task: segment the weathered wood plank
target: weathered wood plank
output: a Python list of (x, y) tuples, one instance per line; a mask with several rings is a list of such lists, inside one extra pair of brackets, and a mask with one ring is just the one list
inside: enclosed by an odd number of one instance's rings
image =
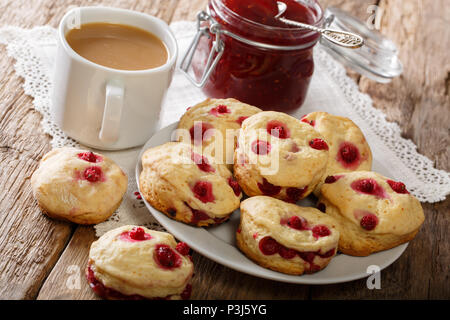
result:
[[(31, 108), (31, 98), (25, 96), (21, 87), (21, 81), (14, 73), (11, 59), (0, 59), (0, 68), (2, 75), (0, 97), (0, 182), (2, 189), (0, 196), (0, 298), (23, 299), (33, 298), (37, 293), (39, 286), (55, 262), (70, 236), (72, 228), (69, 224), (55, 222), (42, 216), (34, 202), (29, 181), (31, 174), (35, 169), (42, 154), (49, 150), (49, 137), (45, 136), (40, 127), (41, 116)], [(0, 47), (0, 55), (6, 56), (6, 48)]]
[(399, 123), (403, 130), (404, 136), (413, 140), (421, 153), (433, 160), (438, 168), (450, 170), (450, 136), (449, 132), (450, 116), (450, 62), (447, 49), (450, 45), (450, 31), (447, 18), (450, 14), (450, 7), (446, 0), (410, 1), (404, 2), (383, 0), (379, 4), (384, 13), (382, 21), (381, 32), (386, 35), (398, 45), (399, 57), (404, 66), (404, 71), (401, 77), (396, 78), (388, 85), (378, 84), (363, 77), (360, 82), (360, 89), (371, 96), (376, 107), (386, 113), (388, 119)]
[(90, 245), (96, 239), (94, 229), (88, 226), (78, 226), (69, 243), (40, 290), (37, 299), (40, 300), (87, 300), (98, 299), (89, 286), (86, 280), (85, 274), (85, 270), (88, 260), (88, 256)]

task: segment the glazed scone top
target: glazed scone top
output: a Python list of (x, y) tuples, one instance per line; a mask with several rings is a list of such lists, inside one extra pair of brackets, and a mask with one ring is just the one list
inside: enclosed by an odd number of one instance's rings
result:
[[(216, 157), (215, 144), (219, 131), (224, 140), (219, 143), (223, 143), (223, 159), (217, 154), (216, 162), (220, 163), (219, 160), (222, 160), (224, 164), (231, 164), (233, 160), (234, 149), (235, 145), (235, 138), (242, 123), (245, 119), (261, 111), (259, 108), (241, 102), (233, 98), (223, 99), (208, 99), (188, 109), (179, 121), (178, 129), (185, 129), (184, 134), (177, 131), (178, 141), (193, 143), (197, 145), (203, 144), (204, 154), (208, 154)], [(203, 122), (204, 125), (203, 129), (211, 130), (201, 137), (202, 130), (197, 131), (200, 133), (194, 133), (201, 139), (193, 139), (192, 135), (192, 131), (196, 122), (200, 129)], [(227, 133), (229, 129), (234, 130)]]
[[(160, 179), (162, 179), (172, 187), (176, 192), (178, 200), (186, 202), (193, 208), (205, 211), (214, 215), (214, 217), (225, 217), (239, 206), (241, 195), (241, 192), (238, 197), (229, 182), (232, 178), (232, 174), (224, 164), (216, 164), (211, 157), (203, 156), (208, 164), (208, 170), (203, 169), (194, 162), (193, 154), (197, 157), (201, 157), (200, 153), (190, 145), (184, 143), (170, 142), (148, 150), (142, 156), (143, 175), (147, 168)], [(204, 182), (211, 186), (211, 194), (213, 199), (201, 199), (194, 193), (197, 184)]]
[[(92, 243), (89, 254), (90, 261), (96, 277), (107, 287), (111, 287), (126, 294), (140, 294), (149, 297), (164, 297), (182, 292), (193, 273), (193, 264), (188, 255), (184, 256), (175, 251), (177, 243), (171, 234), (160, 232), (141, 227), (151, 239), (145, 240), (134, 240), (127, 237), (127, 233), (135, 227), (128, 225), (111, 230)], [(179, 263), (176, 267), (166, 268), (160, 266), (155, 257), (156, 245), (167, 245), (178, 255)]]
[[(273, 185), (288, 187), (305, 187), (313, 181), (320, 178), (324, 171), (327, 164), (328, 156), (328, 148), (322, 136), (310, 126), (293, 117), (283, 113), (272, 111), (265, 111), (257, 114), (247, 119), (243, 122), (237, 150), (238, 162), (243, 161), (248, 161), (258, 173)], [(255, 143), (262, 143), (263, 152), (255, 153)], [(311, 147), (312, 141), (322, 141), (318, 148)], [(282, 133), (278, 134), (273, 128), (282, 127)], [(246, 159), (239, 159), (240, 154), (244, 154)], [(269, 143), (269, 148), (264, 147), (265, 142)], [(264, 149), (269, 149), (265, 153)], [(275, 135), (271, 134), (272, 131)]]
[[(372, 162), (372, 156), (370, 148), (361, 130), (353, 121), (348, 118), (337, 116), (324, 112), (312, 112), (302, 118), (303, 122), (308, 123), (324, 137), (329, 146), (329, 159), (326, 172), (325, 177), (337, 172), (344, 172), (364, 170), (371, 170)], [(348, 160), (354, 159), (351, 161), (345, 161)]]
[[(73, 215), (82, 214), (86, 212), (95, 212), (101, 210), (105, 207), (109, 209), (112, 204), (120, 201), (127, 188), (127, 177), (120, 167), (107, 157), (97, 154), (91, 154), (92, 159), (89, 162), (81, 157), (87, 151), (78, 149), (65, 147), (66, 148), (55, 148), (43, 157), (38, 168), (31, 177), (31, 182), (36, 198), (45, 205), (46, 209), (55, 212)], [(94, 174), (88, 179), (90, 168)]]
[[(281, 244), (289, 248), (303, 252), (308, 251), (316, 251), (320, 250), (324, 252), (329, 250), (335, 248), (339, 238), (339, 232), (336, 228), (336, 223), (335, 219), (324, 214), (315, 208), (307, 207), (302, 207), (279, 200), (271, 197), (263, 196), (256, 196), (244, 200), (241, 204), (241, 210), (244, 211), (247, 219), (247, 228), (253, 234), (257, 234), (258, 238), (269, 236), (273, 238)], [(289, 218), (296, 216), (306, 219), (307, 225), (306, 230), (298, 230), (293, 228), (288, 225)], [(316, 226), (322, 226), (324, 225), (329, 229), (330, 234), (326, 236), (314, 236), (312, 229)]]
[(410, 194), (402, 183), (391, 180), (377, 173), (368, 171), (356, 171), (347, 173), (340, 173), (328, 178), (329, 182), (324, 184), (321, 191), (322, 195), (321, 199), (326, 199), (325, 204), (330, 204), (337, 208), (344, 217), (358, 225), (363, 225), (362, 219), (366, 216), (366, 220), (371, 224), (369, 228), (365, 228), (368, 232), (380, 234), (390, 233), (391, 234), (402, 235), (413, 231), (419, 227), (424, 221), (424, 215), (422, 207), (418, 199)]

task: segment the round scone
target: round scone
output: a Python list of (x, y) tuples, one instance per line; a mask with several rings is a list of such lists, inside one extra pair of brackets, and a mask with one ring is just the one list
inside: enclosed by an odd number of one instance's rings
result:
[(215, 162), (229, 165), (231, 170), (233, 162), (234, 152), (238, 133), (242, 123), (245, 119), (261, 111), (259, 108), (241, 102), (235, 99), (208, 99), (188, 109), (179, 122), (177, 133), (177, 141), (191, 143), (197, 146), (202, 146), (203, 153), (215, 158)]
[(329, 148), (329, 158), (326, 171), (321, 181), (314, 190), (314, 194), (318, 196), (325, 177), (341, 172), (360, 171), (371, 170), (372, 164), (372, 154), (369, 146), (360, 128), (351, 120), (347, 118), (333, 115), (325, 112), (313, 112), (304, 116), (301, 121), (309, 124), (324, 137), (328, 144)]
[(368, 171), (356, 171), (347, 173), (341, 173), (327, 177), (322, 187), (318, 205), (319, 209), (337, 220), (341, 236), (339, 242), (339, 250), (343, 253), (356, 256), (366, 256), (372, 253), (392, 248), (413, 239), (417, 233), (424, 220), (424, 214), (420, 202), (408, 192), (404, 184), (389, 179), (377, 173)]
[(339, 231), (335, 228), (336, 223), (334, 219), (314, 208), (302, 207), (266, 196), (256, 196), (244, 200), (241, 204), (241, 215), (240, 224), (236, 234), (237, 245), (248, 257), (263, 267), (284, 273), (300, 275), (304, 273), (313, 273), (325, 268), (336, 254), (339, 237)]
[(238, 208), (242, 194), (238, 184), (225, 164), (216, 164), (212, 158), (196, 152), (192, 145), (176, 142), (170, 142), (163, 145), (146, 150), (142, 157), (142, 170), (139, 181), (141, 195), (154, 207), (174, 219), (182, 222), (198, 226), (205, 226), (222, 223), (228, 219), (232, 212)]
[(93, 152), (66, 147), (53, 149), (45, 155), (40, 162), (39, 168), (34, 172), (31, 178), (31, 183), (33, 194), (36, 199), (41, 210), (50, 217), (82, 224), (97, 224), (109, 218), (119, 206), (127, 189), (128, 179), (126, 175), (117, 164), (107, 157)]
[(165, 299), (169, 300), (182, 299), (189, 299), (191, 292), (191, 280), (194, 269), (189, 253), (190, 249), (186, 244), (181, 242), (177, 244), (173, 236), (165, 232), (160, 232), (141, 227), (127, 225), (107, 232), (91, 245), (88, 264), (86, 271), (86, 276), (90, 286), (96, 294), (105, 299), (117, 300)]
[(285, 201), (294, 202), (305, 197), (313, 191), (325, 172), (328, 159), (328, 146), (323, 137), (309, 125), (295, 118), (283, 113), (271, 111), (259, 113), (250, 117), (243, 122), (235, 154), (234, 172), (235, 176), (243, 190), (248, 196), (265, 195), (275, 197)]

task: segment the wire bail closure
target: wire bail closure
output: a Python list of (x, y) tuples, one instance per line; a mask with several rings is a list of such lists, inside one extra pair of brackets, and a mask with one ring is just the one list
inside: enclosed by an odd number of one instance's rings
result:
[[(197, 32), (183, 58), (179, 67), (181, 71), (189, 80), (193, 85), (199, 88), (203, 88), (212, 72), (223, 54), (225, 47), (225, 43), (221, 39), (221, 35), (224, 35), (251, 46), (266, 50), (273, 50), (286, 51), (301, 50), (309, 48), (315, 44), (317, 40), (302, 44), (293, 46), (277, 45), (251, 40), (236, 34), (227, 30), (222, 29), (220, 24), (216, 21), (205, 11), (200, 11), (197, 15)], [(203, 73), (199, 82), (190, 74), (188, 72), (192, 62), (193, 56), (198, 46), (200, 39), (204, 36), (211, 37), (211, 34), (215, 35), (215, 39), (212, 47)], [(202, 23), (207, 21), (211, 22), (209, 26), (202, 26)]]
[[(197, 15), (197, 32), (193, 40), (189, 46), (180, 64), (180, 69), (195, 87), (203, 88), (212, 72), (220, 59), (223, 53), (225, 46), (224, 42), (220, 38), (222, 32), (219, 24), (212, 19), (211, 16), (204, 11), (200, 11)], [(188, 71), (192, 62), (193, 56), (198, 46), (200, 39), (204, 36), (211, 37), (211, 34), (215, 35), (212, 48), (209, 54), (205, 69), (199, 81), (196, 80)], [(202, 26), (202, 22), (210, 21), (210, 26)]]

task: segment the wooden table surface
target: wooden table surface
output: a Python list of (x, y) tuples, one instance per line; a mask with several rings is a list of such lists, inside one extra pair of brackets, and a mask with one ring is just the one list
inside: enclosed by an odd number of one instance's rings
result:
[[(5, 46), (0, 46), (0, 184), (2, 188), (0, 195), (0, 299), (96, 299), (84, 279), (83, 272), (87, 259), (89, 246), (95, 237), (93, 228), (55, 221), (41, 214), (33, 198), (29, 179), (44, 154), (51, 149), (49, 136), (44, 134), (40, 125), (41, 115), (33, 109), (32, 100), (22, 89), (22, 79), (15, 74), (12, 59), (7, 56)], [(403, 75), (389, 84), (379, 84), (350, 72), (362, 91), (370, 95), (376, 107), (385, 112), (389, 120), (399, 123), (405, 137), (413, 140), (420, 152), (433, 160), (437, 168), (450, 171), (450, 126), (450, 60), (448, 54), (450, 36), (448, 0), (411, 0), (405, 1), (383, 0), (321, 0), (322, 6), (336, 5), (366, 21), (370, 17), (369, 6), (375, 4), (382, 10), (380, 31), (396, 42), (405, 69)], [(449, 267), (450, 263), (449, 226), (450, 198), (439, 203), (423, 204), (426, 220), (420, 232), (399, 260), (381, 272), (381, 290), (368, 290), (364, 279), (343, 284), (320, 286), (294, 285), (265, 280), (237, 272), (215, 263), (197, 254), (193, 256), (196, 268), (193, 286), (193, 299), (359, 299), (385, 298), (406, 299), (450, 298)], [(47, 24), (55, 27), (69, 7), (100, 4), (136, 10), (157, 16), (168, 22), (179, 20), (193, 20), (197, 11), (205, 8), (206, 0), (70, 0), (0, 0), (0, 26), (13, 25), (27, 28)]]

